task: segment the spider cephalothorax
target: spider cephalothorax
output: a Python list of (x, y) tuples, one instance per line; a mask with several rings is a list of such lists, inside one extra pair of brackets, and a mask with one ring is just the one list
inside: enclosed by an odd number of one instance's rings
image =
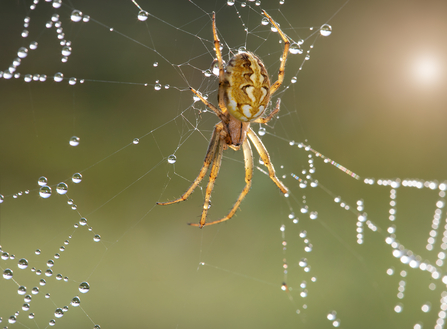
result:
[[(175, 200), (156, 204), (167, 205), (186, 200), (202, 180), (211, 166), (200, 223), (190, 223), (190, 225), (202, 227), (222, 222), (231, 218), (250, 189), (254, 166), (252, 150), (248, 139), (252, 142), (269, 172), (269, 176), (284, 194), (288, 193), (288, 189), (284, 185), (276, 176), (274, 168), (267, 151), (261, 140), (250, 127), (250, 122), (267, 124), (279, 111), (279, 99), (275, 108), (267, 117), (263, 117), (271, 96), (283, 82), (285, 65), (290, 43), (287, 37), (269, 15), (263, 10), (264, 14), (279, 33), (284, 43), (284, 49), (277, 81), (271, 86), (268, 74), (262, 61), (255, 54), (248, 52), (241, 52), (233, 56), (224, 68), (215, 21), (215, 14), (213, 14), (213, 31), (214, 43), (219, 71), (219, 77), (218, 108), (209, 102), (199, 93), (191, 88), (193, 93), (220, 118), (221, 122), (216, 123), (202, 167), (199, 174), (187, 191), (179, 198)], [(241, 146), (244, 154), (245, 170), (245, 186), (231, 210), (226, 216), (219, 220), (206, 223), (206, 218), (210, 203), (211, 194), (221, 165), (223, 151), (229, 147), (235, 150), (239, 150)]]

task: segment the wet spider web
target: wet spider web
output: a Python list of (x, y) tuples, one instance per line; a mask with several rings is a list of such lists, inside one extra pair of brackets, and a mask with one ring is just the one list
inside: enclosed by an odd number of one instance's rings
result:
[[(408, 98), (409, 87), (402, 83), (394, 90), (395, 71), (387, 71), (386, 79), (380, 80), (381, 69), (375, 66), (384, 55), (371, 46), (377, 36), (365, 30), (364, 24), (388, 6), (385, 2), (367, 9), (355, 2), (209, 1), (137, 2), (96, 2), (25, 1), (1, 4), (2, 76), (1, 84), (0, 237), (1, 253), (0, 316), (5, 327), (44, 328), (50, 326), (66, 328), (131, 326), (138, 327), (282, 327), (443, 328), (447, 307), (447, 280), (444, 262), (447, 247), (445, 201), (445, 152), (438, 152), (445, 145), (444, 114), (438, 110), (446, 103), (438, 86)], [(215, 11), (225, 61), (240, 49), (254, 51), (264, 62), (273, 80), (276, 76), (283, 47), (279, 37), (263, 19), (261, 8), (268, 11), (294, 43), (286, 67), (286, 80), (271, 102), (281, 98), (281, 113), (266, 126), (252, 125), (268, 149), (278, 175), (292, 193), (285, 198), (270, 180), (262, 163), (257, 163), (252, 189), (233, 218), (226, 223), (199, 230), (185, 224), (199, 219), (205, 191), (197, 189), (185, 203), (159, 208), (154, 203), (178, 197), (197, 176), (216, 118), (188, 89), (192, 85), (216, 105), (217, 80), (212, 67), (214, 56), (210, 16)], [(242, 152), (226, 151), (208, 217), (214, 220), (226, 213), (244, 185)], [(378, 28), (399, 20), (383, 16)], [(392, 53), (384, 57), (394, 64)]]

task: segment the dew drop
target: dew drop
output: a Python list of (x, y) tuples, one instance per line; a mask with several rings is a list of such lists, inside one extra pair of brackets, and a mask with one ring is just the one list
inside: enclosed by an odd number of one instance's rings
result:
[(4, 197), (1, 193), (0, 196), (0, 204), (4, 202)]
[(28, 49), (24, 47), (20, 47), (18, 50), (18, 53), (17, 54), (19, 58), (23, 58), (27, 57), (28, 51)]
[(153, 65), (153, 67), (158, 67), (159, 63), (158, 62), (154, 62)]
[(327, 24), (323, 24), (320, 28), (320, 35), (325, 36), (325, 37), (331, 35), (332, 31), (332, 27), (331, 26)]
[(303, 52), (303, 51), (300, 47), (298, 43), (294, 43), (290, 46), (289, 51), (292, 54), (302, 54)]
[(314, 211), (315, 212), (311, 212), (310, 215), (310, 219), (315, 220), (318, 216), (318, 212)]
[(63, 73), (59, 72), (57, 72), (54, 76), (53, 78), (55, 82), (61, 82), (63, 79)]
[(26, 293), (26, 287), (24, 286), (19, 286), (18, 290), (18, 294), (21, 295), (25, 295)]
[(173, 154), (172, 154), (168, 156), (168, 163), (170, 164), (174, 164), (176, 161), (176, 156)]
[(51, 187), (47, 186), (43, 186), (39, 189), (39, 193), (40, 197), (46, 199), (50, 197), (52, 193)]
[(93, 241), (95, 242), (99, 242), (101, 240), (101, 236), (97, 234), (93, 237)]
[(18, 268), (21, 269), (26, 269), (28, 267), (28, 263), (27, 259), (23, 258), (19, 260), (18, 263)]
[(56, 191), (58, 194), (63, 195), (67, 193), (68, 189), (68, 187), (66, 183), (62, 182), (61, 181), (58, 185), (57, 183)]
[(69, 141), (69, 145), (74, 147), (79, 145), (80, 141), (80, 138), (76, 136), (72, 136)]
[(15, 316), (10, 316), (8, 320), (8, 322), (12, 324), (16, 323), (17, 320)]
[(63, 56), (67, 56), (71, 55), (72, 49), (72, 48), (68, 46), (63, 46), (65, 47), (62, 47), (61, 53)]
[(83, 217), (83, 218), (80, 219), (79, 223), (82, 227), (83, 226), (87, 225), (87, 219)]
[(4, 270), (3, 274), (3, 278), (8, 280), (12, 278), (13, 276), (13, 271), (10, 269), (8, 268)]
[(331, 321), (334, 321), (336, 318), (337, 313), (336, 311), (332, 311), (327, 314), (327, 319)]
[(79, 306), (80, 304), (80, 298), (77, 296), (75, 296), (71, 301), (71, 305), (75, 307)]
[(89, 22), (90, 18), (90, 16), (88, 15), (84, 15), (83, 18), (83, 22)]
[(311, 252), (313, 247), (312, 244), (308, 243), (308, 245), (307, 243), (304, 249), (306, 252)]
[(54, 7), (52, 8), (60, 8), (62, 3), (62, 0), (53, 0), (52, 6)]
[(22, 310), (27, 311), (29, 311), (30, 307), (31, 306), (27, 303), (24, 303), (22, 306)]
[(269, 24), (269, 19), (267, 17), (263, 17), (261, 21), (261, 24), (265, 26)]
[(77, 184), (81, 182), (82, 180), (82, 175), (79, 173), (75, 173), (74, 175), (73, 173), (72, 180), (73, 182)]
[(246, 50), (245, 46), (242, 46), (238, 48), (238, 53), (242, 53), (246, 52)]
[(210, 69), (208, 69), (203, 72), (203, 73), (205, 77), (209, 77), (213, 74), (212, 73)]
[(154, 86), (154, 89), (157, 91), (161, 90), (161, 86), (162, 87), (160, 83), (156, 83)]
[(219, 76), (219, 67), (217, 59), (215, 59), (212, 64), (212, 71), (215, 76)]
[(233, 6), (235, 2), (233, 1), (235, 0), (227, 0), (227, 5), (229, 6)]
[(38, 185), (41, 186), (46, 186), (47, 184), (47, 178), (45, 176), (41, 176), (38, 180)]
[(147, 11), (141, 10), (140, 10), (137, 17), (139, 21), (145, 21), (147, 20), (149, 15)]
[(70, 17), (73, 22), (78, 22), (82, 20), (82, 16), (83, 16), (82, 12), (78, 10), (73, 10), (71, 14), (71, 17)]
[(63, 310), (61, 308), (57, 308), (54, 313), (55, 317), (57, 318), (61, 318), (64, 314)]
[(87, 293), (89, 291), (90, 287), (88, 283), (89, 282), (82, 282), (79, 286), (79, 291), (82, 293)]
[(69, 77), (69, 84), (71, 85), (75, 85), (77, 83), (77, 79), (75, 77), (71, 77), (70, 79)]
[(5, 252), (3, 252), (1, 256), (1, 259), (4, 260), (8, 260), (9, 258), (9, 253)]
[(29, 33), (29, 31), (25, 29), (24, 29), (21, 34), (22, 37), (24, 38), (28, 37)]
[(266, 133), (266, 128), (261, 126), (260, 128), (259, 126), (258, 135), (260, 136), (264, 136)]
[(428, 313), (430, 311), (431, 307), (431, 303), (429, 302), (425, 303), (424, 303), (421, 308), (421, 309), (424, 313)]
[(139, 143), (139, 139), (138, 138), (134, 138), (132, 142), (135, 146), (136, 145)]

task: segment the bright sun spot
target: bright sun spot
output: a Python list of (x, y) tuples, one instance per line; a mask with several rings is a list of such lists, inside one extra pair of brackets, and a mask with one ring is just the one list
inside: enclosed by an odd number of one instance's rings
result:
[(435, 83), (438, 79), (440, 75), (441, 68), (438, 60), (432, 56), (427, 55), (416, 58), (413, 65), (413, 72), (416, 79), (421, 83), (426, 84), (430, 84)]

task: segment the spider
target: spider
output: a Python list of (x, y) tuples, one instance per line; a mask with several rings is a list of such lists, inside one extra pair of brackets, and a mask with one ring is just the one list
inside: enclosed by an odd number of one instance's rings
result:
[[(250, 122), (265, 124), (271, 120), (280, 110), (280, 98), (277, 102), (275, 108), (267, 117), (262, 117), (269, 102), (271, 95), (277, 91), (284, 79), (286, 61), (290, 43), (287, 37), (269, 15), (263, 10), (262, 12), (269, 20), (279, 33), (284, 43), (284, 48), (277, 81), (271, 86), (268, 74), (263, 63), (257, 56), (250, 52), (241, 52), (233, 56), (225, 67), (222, 58), (215, 20), (215, 13), (213, 13), (212, 25), (215, 51), (219, 70), (218, 108), (206, 100), (199, 92), (192, 88), (189, 89), (209, 108), (219, 117), (220, 122), (215, 125), (205, 158), (204, 163), (197, 177), (188, 189), (180, 198), (166, 202), (157, 202), (158, 205), (169, 205), (186, 200), (203, 179), (211, 165), (209, 180), (207, 185), (201, 218), (199, 223), (189, 223), (189, 225), (202, 227), (223, 222), (231, 218), (237, 210), (241, 202), (247, 194), (251, 186), (254, 165), (252, 152), (249, 140), (254, 145), (264, 164), (268, 168), (269, 176), (284, 194), (288, 193), (288, 189), (276, 176), (275, 171), (268, 152), (261, 140), (250, 127)], [(230, 148), (237, 151), (241, 146), (244, 154), (245, 170), (245, 186), (231, 210), (224, 218), (210, 222), (206, 222), (207, 213), (209, 208), (211, 195), (221, 164), (223, 150)]]

